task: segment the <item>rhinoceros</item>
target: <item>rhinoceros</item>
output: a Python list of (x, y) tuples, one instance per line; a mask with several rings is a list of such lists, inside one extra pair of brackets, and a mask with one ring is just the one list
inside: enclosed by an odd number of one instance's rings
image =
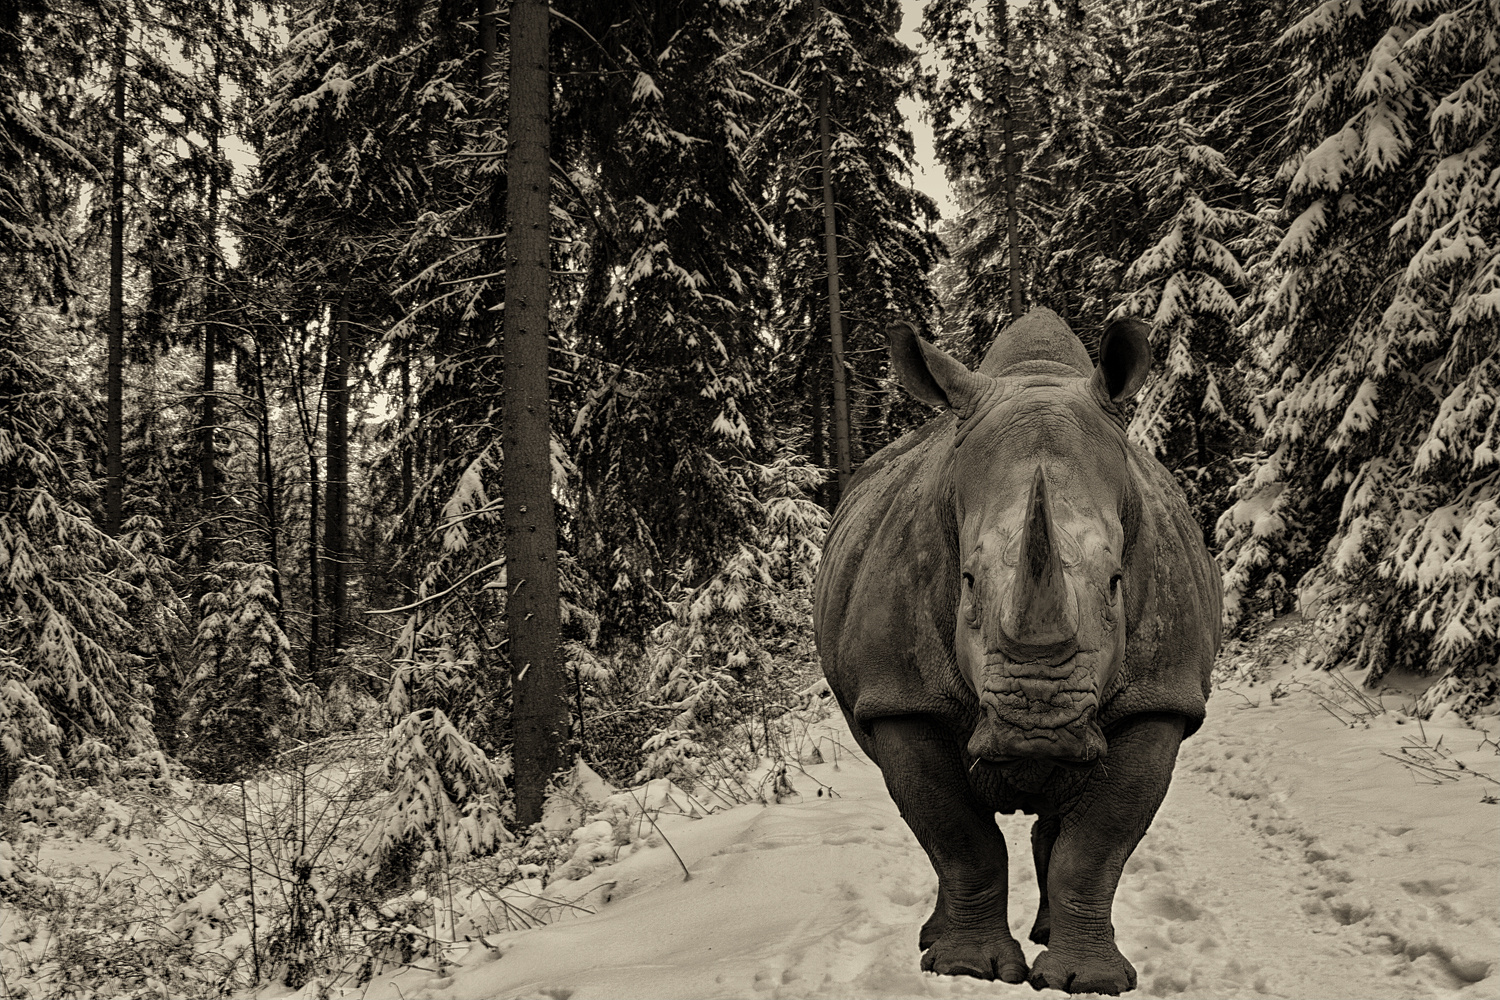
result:
[[(1150, 363), (1149, 328), (1137, 320), (1114, 321), (1102, 332), (1096, 368), (1078, 337), (1056, 313), (1038, 308), (1002, 330), (975, 373), (898, 322), (887, 331), (893, 370), (916, 399), (947, 411), (884, 448), (864, 465), (836, 508), (816, 581), (815, 634), (824, 672), (857, 744), (879, 765), (889, 792), (937, 871), (937, 907), (919, 931), (922, 969), (1077, 992), (1121, 993), (1136, 986), (1136, 971), (1115, 945), (1111, 911), (1120, 874), (1165, 797), (1181, 740), (1198, 729), (1205, 715), (1211, 665), (1221, 642), (1219, 574), (1181, 490), (1163, 465), (1127, 439), (1121, 406), (1144, 384)], [(1047, 947), (1030, 967), (1007, 922), (1007, 847), (994, 813), (1036, 814), (1030, 840), (1042, 899), (1029, 937)]]

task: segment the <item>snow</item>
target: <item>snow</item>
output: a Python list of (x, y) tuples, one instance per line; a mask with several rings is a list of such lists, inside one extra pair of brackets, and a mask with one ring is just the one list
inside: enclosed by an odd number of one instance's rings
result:
[(1407, 93), (1413, 89), (1415, 82), (1412, 75), (1402, 63), (1403, 49), (1411, 35), (1411, 28), (1406, 25), (1397, 25), (1389, 30), (1376, 44), (1371, 52), (1366, 66), (1355, 87), (1355, 96), (1368, 102), (1382, 96)]
[(1357, 130), (1351, 125), (1324, 139), (1303, 161), (1292, 180), (1288, 194), (1289, 198), (1320, 192), (1336, 192), (1341, 189), (1343, 180), (1353, 172), (1352, 164), (1360, 150), (1361, 139)]
[(632, 99), (635, 103), (650, 98), (660, 103), (662, 94), (653, 77), (644, 72), (638, 72), (633, 86)]
[[(1500, 993), (1500, 805), (1493, 804), (1500, 747), (1450, 714), (1421, 724), (1401, 711), (1413, 690), (1362, 699), (1327, 673), (1307, 673), (1294, 658), (1259, 683), (1215, 691), (1203, 730), (1183, 745), (1170, 794), (1123, 876), (1113, 913), (1118, 942), (1141, 976), (1137, 997), (1492, 997)], [(936, 887), (930, 866), (887, 795), (878, 769), (855, 753), (842, 723), (833, 719), (809, 731), (825, 762), (788, 765), (796, 793), (781, 804), (739, 806), (696, 819), (679, 811), (655, 817), (664, 846), (640, 847), (577, 881), (554, 880), (545, 891), (596, 910), (533, 929), (495, 934), (457, 948), (454, 965), (381, 974), (364, 987), (334, 987), (329, 995), (380, 998), (876, 997), (1031, 996), (1031, 989), (918, 972), (917, 929), (932, 907)], [(1011, 925), (1031, 959), (1041, 948), (1024, 941), (1037, 896), (1027, 847), (1029, 817), (1000, 817), (1011, 849)], [(599, 843), (604, 830), (585, 826), (577, 841)]]
[[(1297, 217), (1288, 228), (1276, 252), (1278, 261), (1285, 263), (1298, 259), (1312, 252), (1321, 233), (1327, 228), (1326, 199), (1319, 198), (1311, 202)], [(1295, 301), (1288, 305), (1294, 307)]]

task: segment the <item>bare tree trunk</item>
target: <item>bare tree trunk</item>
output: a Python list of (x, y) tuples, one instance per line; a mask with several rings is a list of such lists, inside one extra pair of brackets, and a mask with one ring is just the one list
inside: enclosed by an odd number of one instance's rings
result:
[[(199, 444), (200, 512), (201, 523), (199, 551), (200, 566), (207, 569), (216, 556), (216, 502), (218, 491), (215, 446), (215, 397), (217, 332), (212, 321), (206, 319), (202, 327), (203, 345), (200, 423), (198, 429)], [(213, 310), (211, 293), (206, 308), (210, 314)], [(208, 267), (212, 275), (212, 264)]]
[(493, 96), (495, 89), (492, 85), (491, 76), (497, 71), (498, 61), (498, 34), (497, 25), (498, 17), (496, 0), (479, 0), (479, 39), (481, 54), (478, 70), (479, 90), (487, 100)]
[(284, 626), (284, 598), (281, 575), (279, 541), (280, 527), (272, 448), (272, 432), (265, 380), (263, 352), (260, 342), (256, 340), (254, 346), (258, 411), (258, 448), (263, 520), (265, 525), (265, 543), (267, 548), (276, 605), (275, 617), (278, 624)]
[(123, 522), (123, 357), (124, 323), (123, 317), (125, 134), (127, 21), (121, 9), (117, 26), (113, 92), (114, 134), (113, 138), (110, 216), (110, 255), (109, 278), (106, 445), (106, 488), (105, 493), (106, 529), (113, 535), (119, 535)]
[(826, 259), (833, 394), (833, 422), (838, 474), (838, 500), (842, 497), (851, 477), (849, 412), (846, 391), (835, 204), (831, 168), (831, 143), (830, 126), (831, 80), (825, 71), (820, 88), (819, 113), (825, 254)]
[(309, 494), (308, 553), (309, 591), (308, 673), (311, 678), (320, 678), (322, 665), (322, 622), (323, 612), (320, 580), (319, 515), (319, 464), (314, 440), (308, 440)]
[[(824, 407), (825, 389), (824, 380), (828, 373), (822, 362), (821, 339), (814, 334), (811, 339), (805, 383), (809, 409), (809, 452), (812, 463), (815, 467), (824, 468), (827, 464), (826, 420)], [(814, 499), (822, 506), (831, 510), (830, 483), (825, 479), (820, 479)]]
[(295, 367), (296, 377), (293, 396), (307, 456), (308, 474), (308, 541), (306, 565), (309, 579), (307, 653), (306, 669), (308, 677), (319, 678), (321, 668), (321, 610), (319, 524), (319, 466), (317, 454), (318, 404), (309, 408), (306, 389), (308, 380), (307, 361), (309, 354), (304, 344), (290, 345), (288, 364)]
[(995, 42), (1003, 60), (1003, 71), (1001, 75), (999, 102), (1002, 137), (1002, 164), (1005, 195), (1009, 269), (1009, 307), (1012, 320), (1019, 317), (1024, 309), (1019, 239), (1018, 196), (1020, 156), (1016, 153), (1012, 107), (1012, 75), (1010, 65), (1009, 19), (1006, 0), (991, 0), (990, 11), (994, 24)]
[(207, 125), (210, 164), (208, 196), (209, 214), (205, 249), (205, 279), (203, 338), (202, 398), (199, 432), (200, 457), (200, 566), (207, 571), (217, 555), (218, 513), (219, 492), (215, 442), (216, 420), (216, 351), (219, 338), (217, 310), (218, 306), (217, 231), (220, 193), (217, 169), (219, 149), (219, 68), (216, 44), (214, 48), (213, 99), (211, 118)]
[(539, 821), (547, 781), (564, 765), (562, 750), (568, 723), (564, 678), (559, 651), (560, 633), (556, 527), (551, 485), (547, 344), (550, 289), (548, 0), (515, 0), (511, 6), (506, 301), (504, 313), (503, 478), (508, 582), (507, 607), (513, 698), (513, 750), (517, 822), (525, 827)]
[(346, 641), (349, 549), (348, 538), (348, 415), (350, 359), (348, 293), (347, 287), (340, 298), (334, 323), (325, 377), (327, 403), (326, 430), (326, 471), (324, 553), (324, 570), (328, 619), (328, 649), (336, 656)]
[(407, 599), (416, 593), (416, 579), (414, 565), (413, 536), (414, 513), (411, 508), (414, 500), (414, 448), (412, 411), (413, 404), (410, 374), (411, 344), (403, 341), (400, 367), (401, 389), (402, 393), (400, 451), (401, 461), (400, 475), (401, 503), (400, 528), (397, 538), (400, 545), (400, 581)]

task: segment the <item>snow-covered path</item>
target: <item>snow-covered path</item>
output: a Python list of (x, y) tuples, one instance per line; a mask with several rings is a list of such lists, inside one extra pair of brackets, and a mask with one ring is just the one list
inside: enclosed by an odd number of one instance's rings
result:
[[(1294, 693), (1272, 704), (1261, 692), (1260, 705), (1220, 692), (1202, 731), (1184, 745), (1169, 797), (1122, 879), (1114, 913), (1118, 942), (1139, 971), (1138, 997), (1496, 997), (1500, 992), (1500, 808), (1479, 800), (1497, 787), (1479, 778), (1425, 785), (1380, 751), (1395, 752), (1419, 727), (1389, 712), (1352, 731), (1326, 713), (1311, 688), (1327, 681), (1305, 679)], [(919, 973), (916, 929), (931, 909), (935, 886), (927, 861), (886, 794), (877, 768), (849, 757), (850, 740), (836, 719), (826, 729), (843, 744), (838, 757), (795, 776), (801, 802), (746, 806), (699, 820), (665, 816), (661, 827), (693, 873), (687, 882), (667, 848), (643, 850), (576, 883), (555, 883), (551, 890), (598, 903), (596, 914), (487, 940), (441, 977), (415, 970), (379, 977), (361, 994), (372, 997), (492, 998), (1032, 996), (1031, 988)], [(1030, 958), (1041, 949), (1024, 940), (1037, 899), (1029, 855), (1029, 816), (1001, 817), (1011, 849), (1011, 921)], [(1425, 740), (1443, 739), (1467, 765), (1494, 775), (1500, 762), (1476, 732), (1455, 724), (1424, 726)], [(832, 787), (834, 796), (818, 796), (815, 779)]]

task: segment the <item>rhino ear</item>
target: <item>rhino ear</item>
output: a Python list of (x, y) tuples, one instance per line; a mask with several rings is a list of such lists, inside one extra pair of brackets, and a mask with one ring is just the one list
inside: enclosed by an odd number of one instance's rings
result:
[(965, 417), (985, 392), (990, 379), (969, 370), (961, 363), (937, 347), (922, 340), (913, 326), (903, 320), (897, 320), (887, 328), (888, 345), (893, 369), (909, 392), (917, 399), (934, 407), (950, 407)]
[(1136, 394), (1145, 381), (1151, 364), (1151, 350), (1149, 340), (1150, 326), (1137, 318), (1122, 318), (1109, 323), (1101, 337), (1098, 354), (1099, 361), (1092, 378), (1096, 392), (1112, 403), (1124, 402)]

